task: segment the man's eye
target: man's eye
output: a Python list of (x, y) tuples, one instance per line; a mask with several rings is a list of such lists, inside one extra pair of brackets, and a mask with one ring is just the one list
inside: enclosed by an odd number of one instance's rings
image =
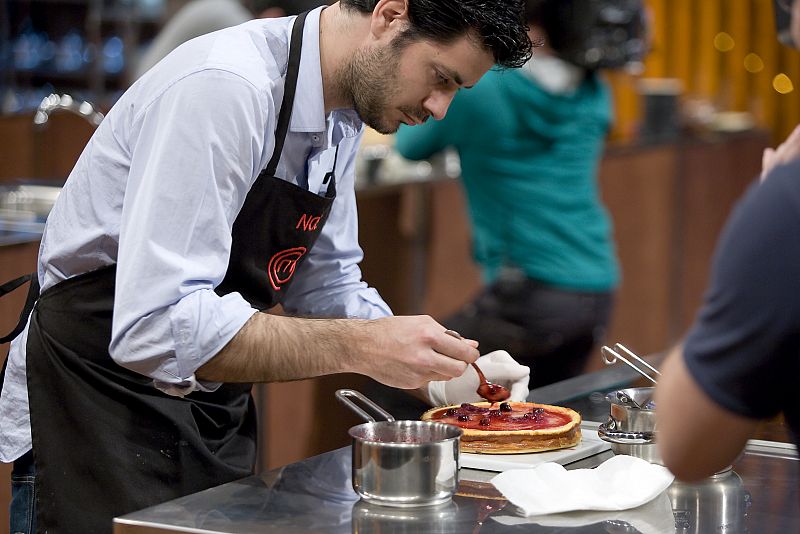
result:
[(450, 80), (445, 76), (438, 72), (437, 71), (436, 76), (439, 84), (442, 85), (448, 85)]

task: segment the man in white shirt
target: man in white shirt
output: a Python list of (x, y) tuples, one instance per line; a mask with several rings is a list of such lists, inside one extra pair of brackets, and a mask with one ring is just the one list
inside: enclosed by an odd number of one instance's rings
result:
[[(110, 532), (112, 517), (251, 474), (256, 450), (251, 382), (286, 381), (342, 372), (362, 373), (390, 386), (416, 390), (432, 403), (468, 401), (478, 381), (467, 368), (479, 355), (474, 343), (455, 339), (430, 317), (394, 317), (377, 293), (360, 280), (353, 168), (364, 123), (383, 133), (444, 115), (456, 90), (474, 85), (493, 64), (517, 68), (531, 56), (521, 0), (347, 0), (294, 18), (257, 20), (188, 41), (150, 70), (121, 97), (85, 148), (49, 217), (32, 286), (35, 307), (14, 333), (0, 401), (0, 459), (13, 462), (19, 484), (35, 479), (37, 520), (40, 531)], [(528, 370), (509, 359), (488, 362), (483, 370), (489, 380), (512, 388), (517, 401), (525, 397)], [(20, 485), (16, 486), (12, 522), (34, 517)], [(280, 303), (289, 314), (343, 319), (309, 319), (260, 313)], [(29, 532), (36, 528), (29, 519), (11, 530)]]

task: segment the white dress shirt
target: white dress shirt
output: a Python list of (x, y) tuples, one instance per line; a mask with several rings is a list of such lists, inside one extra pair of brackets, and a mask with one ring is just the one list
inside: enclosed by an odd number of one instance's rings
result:
[[(256, 20), (196, 38), (179, 47), (137, 81), (112, 108), (83, 151), (47, 221), (39, 255), (38, 276), (43, 291), (68, 278), (117, 263), (115, 298), (110, 355), (118, 364), (152, 378), (155, 387), (172, 394), (213, 389), (219, 385), (196, 382), (194, 372), (222, 349), (256, 311), (237, 292), (221, 297), (213, 290), (224, 279), (230, 252), (232, 226), (250, 188), (272, 155), (277, 115), (281, 101), (293, 18)], [(322, 180), (333, 164), (335, 147), (340, 146), (336, 172), (337, 194), (328, 221), (305, 261), (299, 268), (282, 305), (289, 313), (335, 317), (376, 318), (392, 314), (377, 292), (361, 280), (354, 183), (355, 157), (364, 126), (352, 110), (325, 114), (319, 51), (319, 7), (306, 20), (297, 92), (292, 117), (276, 176), (324, 195)], [(0, 405), (0, 460), (10, 462), (31, 448), (25, 361), (27, 328), (12, 342)]]

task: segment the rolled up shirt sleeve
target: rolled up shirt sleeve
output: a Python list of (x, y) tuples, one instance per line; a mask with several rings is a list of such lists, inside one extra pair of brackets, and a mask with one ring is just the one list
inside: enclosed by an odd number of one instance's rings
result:
[(194, 372), (219, 352), (256, 311), (237, 293), (220, 296), (213, 290), (225, 277), (231, 248), (231, 228), (266, 152), (273, 150), (271, 137), (265, 142), (265, 132), (271, 130), (274, 107), (269, 96), (233, 73), (214, 69), (194, 73), (171, 86), (133, 119), (131, 165), (120, 221), (115, 303), (110, 355), (120, 365), (153, 378), (155, 386), (167, 393), (181, 395), (196, 389), (211, 390), (219, 385), (197, 383)]

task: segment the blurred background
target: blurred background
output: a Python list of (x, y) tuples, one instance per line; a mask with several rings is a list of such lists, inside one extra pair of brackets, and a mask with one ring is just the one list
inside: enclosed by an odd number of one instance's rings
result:
[[(617, 117), (612, 136), (615, 141), (635, 139), (642, 115), (640, 79), (645, 78), (668, 78), (680, 81), (680, 93), (691, 118), (702, 123), (715, 120), (742, 123), (746, 118), (714, 117), (719, 112), (747, 112), (756, 125), (768, 129), (775, 140), (785, 137), (800, 116), (800, 102), (795, 91), (800, 71), (797, 52), (780, 46), (775, 37), (772, 0), (645, 0), (651, 33), (650, 48), (641, 71), (635, 74), (617, 73), (611, 75), (617, 101)], [(43, 97), (52, 92), (66, 92), (107, 109), (133, 79), (138, 62), (165, 23), (189, 1), (185, 0), (3, 0), (0, 15), (0, 90), (0, 110), (5, 115), (29, 111), (36, 108)], [(254, 0), (242, 0), (245, 8), (254, 9)]]
[[(603, 72), (613, 91), (613, 123), (598, 171), (599, 190), (612, 222), (621, 277), (607, 338), (645, 354), (663, 351), (681, 338), (701, 301), (716, 238), (733, 205), (760, 171), (762, 150), (783, 140), (800, 120), (800, 55), (776, 40), (773, 0), (645, 0), (648, 33), (644, 60)], [(2, 0), (0, 11), (0, 281), (35, 270), (39, 237), (49, 209), (82, 149), (103, 116), (135, 78), (140, 63), (163, 28), (187, 2), (183, 0)], [(482, 284), (471, 254), (470, 229), (460, 177), (459, 157), (447, 151), (425, 161), (410, 162), (397, 155), (392, 138), (369, 131), (362, 148), (357, 181), (364, 278), (379, 290), (396, 314), (449, 315), (471, 299)], [(346, 443), (346, 431), (331, 431), (326, 420), (344, 428), (356, 423), (331, 404), (333, 390), (343, 384), (357, 387), (360, 377), (335, 377), (259, 388), (264, 437), (260, 467), (275, 467)], [(0, 300), (0, 330), (8, 331), (16, 323), (24, 294)], [(284, 439), (285, 422), (280, 415), (290, 409), (296, 414), (292, 441)], [(7, 523), (4, 506), (0, 506), (0, 533)], [(599, 356), (592, 359), (587, 371), (603, 366)], [(0, 505), (7, 496), (6, 482), (0, 482)], [(243, 7), (253, 14), (262, 6), (244, 2)]]

